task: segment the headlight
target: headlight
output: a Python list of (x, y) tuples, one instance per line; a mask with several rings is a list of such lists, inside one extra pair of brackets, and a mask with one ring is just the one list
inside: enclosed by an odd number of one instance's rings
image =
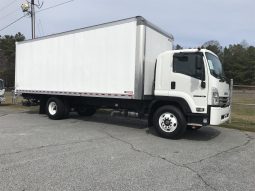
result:
[(218, 89), (217, 88), (213, 88), (212, 91), (212, 105), (219, 105), (219, 96)]

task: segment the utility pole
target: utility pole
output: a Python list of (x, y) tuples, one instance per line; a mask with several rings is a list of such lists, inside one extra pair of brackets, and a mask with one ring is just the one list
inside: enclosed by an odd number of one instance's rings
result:
[(36, 38), (35, 37), (35, 9), (34, 5), (35, 7), (34, 0), (31, 0), (31, 17), (32, 31), (32, 39)]
[(27, 1), (27, 2), (21, 5), (22, 11), (28, 15), (32, 16), (31, 17), (31, 21), (32, 35), (32, 39), (36, 38), (35, 37), (35, 6), (39, 9), (43, 6), (43, 2), (41, 3), (40, 4), (40, 0), (38, 0), (38, 4), (36, 4), (35, 5), (34, 0), (31, 0), (31, 2)]

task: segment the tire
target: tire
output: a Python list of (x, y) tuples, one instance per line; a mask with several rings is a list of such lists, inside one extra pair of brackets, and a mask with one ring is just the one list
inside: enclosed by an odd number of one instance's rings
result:
[(52, 97), (53, 98), (49, 98), (46, 105), (46, 110), (47, 114), (50, 119), (57, 120), (65, 118), (68, 116), (69, 112), (67, 104), (65, 104), (65, 102), (58, 98)]
[(177, 107), (169, 105), (165, 106), (160, 107), (158, 110), (157, 109), (153, 116), (153, 125), (156, 130), (161, 137), (173, 139), (177, 139), (181, 137), (185, 131), (187, 125), (186, 120), (182, 112)]
[(77, 113), (81, 116), (91, 116), (95, 114), (96, 112), (96, 108), (92, 106), (81, 106), (77, 108)]

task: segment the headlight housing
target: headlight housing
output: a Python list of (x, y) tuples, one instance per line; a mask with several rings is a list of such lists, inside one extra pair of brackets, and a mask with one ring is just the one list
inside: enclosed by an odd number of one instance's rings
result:
[(213, 88), (212, 91), (212, 105), (219, 105), (219, 96), (218, 89), (217, 88)]

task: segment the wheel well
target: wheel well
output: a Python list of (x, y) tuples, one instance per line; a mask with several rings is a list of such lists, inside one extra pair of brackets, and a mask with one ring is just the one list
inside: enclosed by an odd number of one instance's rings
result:
[(68, 104), (68, 102), (66, 98), (62, 96), (54, 95), (38, 95), (38, 98), (40, 107), (39, 112), (40, 114), (44, 114), (46, 113), (46, 109), (47, 101), (51, 98), (56, 98), (61, 100), (66, 104)]
[[(158, 101), (157, 101), (151, 104), (151, 106), (149, 110), (148, 125), (151, 126), (152, 126), (153, 123), (152, 118), (153, 120), (153, 115), (157, 109), (161, 107), (162, 106), (167, 105), (171, 105), (176, 107), (179, 108), (186, 118), (187, 115), (185, 115), (189, 112), (189, 108), (187, 108), (187, 106), (182, 104), (182, 103), (175, 101), (168, 101), (164, 100), (160, 100)], [(187, 104), (186, 101), (185, 103)]]

